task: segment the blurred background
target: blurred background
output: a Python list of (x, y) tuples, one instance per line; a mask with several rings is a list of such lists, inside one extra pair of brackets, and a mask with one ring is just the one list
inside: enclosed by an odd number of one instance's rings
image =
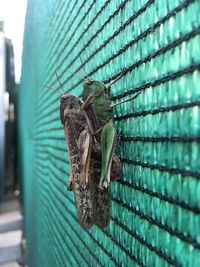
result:
[(1, 127), (0, 128), (1, 133), (0, 136), (0, 157), (0, 189), (1, 187), (0, 199), (2, 200), (5, 194), (5, 192), (17, 189), (18, 183), (17, 156), (17, 88), (20, 80), (21, 72), (21, 66), (22, 44), (24, 28), (24, 23), (26, 7), (26, 0), (13, 1), (9, 0), (8, 1), (0, 0), (0, 42), (1, 46), (0, 71), (1, 72), (0, 79), (0, 99), (1, 103), (0, 122)]
[(17, 264), (15, 261), (21, 261), (22, 220), (21, 209), (19, 202), (20, 188), (17, 155), (19, 153), (17, 141), (18, 136), (17, 132), (17, 115), (18, 111), (17, 100), (18, 97), (17, 92), (21, 74), (21, 65), (22, 45), (26, 7), (27, 3), (26, 0), (19, 0), (15, 1), (7, 0), (0, 0), (0, 264), (14, 261), (13, 266)]

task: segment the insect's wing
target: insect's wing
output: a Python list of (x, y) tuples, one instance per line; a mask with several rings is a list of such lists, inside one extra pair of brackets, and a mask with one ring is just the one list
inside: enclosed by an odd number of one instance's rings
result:
[(79, 221), (83, 228), (88, 229), (93, 225), (93, 210), (92, 197), (90, 187), (91, 185), (89, 180), (89, 185), (85, 188), (82, 187), (81, 182), (80, 176), (81, 172), (81, 167), (78, 144), (76, 140), (77, 140), (81, 133), (81, 131), (77, 131), (78, 127), (75, 127), (78, 122), (75, 118), (67, 120), (64, 125), (66, 138), (70, 160), (71, 173), (72, 181), (72, 188), (74, 193), (76, 206), (78, 215)]
[[(92, 165), (92, 172), (91, 170), (92, 175), (91, 184), (92, 182), (93, 204), (94, 222), (98, 227), (102, 229), (108, 226), (110, 220), (111, 214), (111, 194), (110, 185), (106, 188), (102, 189), (99, 188), (99, 185), (101, 177), (101, 169), (102, 165), (101, 156), (101, 150), (99, 149), (100, 150), (95, 149), (95, 152), (93, 149), (92, 154), (92, 159), (93, 157)], [(119, 159), (114, 152), (111, 169), (111, 181), (115, 181), (115, 180), (119, 179), (120, 172), (121, 168), (121, 163)]]
[(79, 220), (82, 226), (87, 229), (91, 227), (93, 224), (93, 201), (91, 191), (92, 186), (90, 176), (90, 168), (91, 152), (92, 142), (90, 133), (85, 129), (80, 133), (78, 140), (78, 161), (76, 173), (75, 177), (73, 180), (73, 188), (76, 201), (76, 205), (78, 213)]
[(98, 227), (102, 229), (108, 226), (110, 220), (111, 210), (111, 198), (110, 187), (103, 189), (103, 190), (98, 187), (98, 184), (96, 184), (95, 187), (95, 201), (93, 202), (94, 208), (94, 222)]
[(93, 161), (92, 166), (92, 177), (93, 199), (93, 205), (94, 219), (94, 223), (100, 228), (104, 228), (108, 226), (110, 220), (111, 210), (111, 196), (110, 187), (103, 189), (99, 189), (99, 184), (101, 176), (101, 165), (102, 167), (101, 160), (101, 152), (96, 150), (94, 151), (93, 149), (92, 154)]
[(83, 228), (88, 229), (93, 225), (93, 203), (92, 198), (90, 186), (91, 187), (90, 182), (89, 180), (89, 185), (85, 188), (82, 187), (80, 179), (80, 163), (78, 162), (75, 176), (72, 183), (73, 183), (73, 188), (76, 205), (79, 221)]

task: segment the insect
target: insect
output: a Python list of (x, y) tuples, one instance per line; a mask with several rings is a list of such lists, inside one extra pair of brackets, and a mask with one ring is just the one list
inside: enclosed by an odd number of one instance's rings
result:
[[(60, 81), (56, 72), (57, 78), (63, 91), (60, 100), (60, 115), (61, 121), (64, 126), (65, 133), (70, 161), (70, 178), (67, 188), (74, 191), (76, 206), (80, 223), (84, 228), (88, 229), (94, 224), (101, 228), (107, 227), (110, 219), (111, 197), (109, 185), (111, 180), (116, 180), (119, 176), (121, 165), (119, 158), (115, 155), (115, 148), (117, 141), (117, 135), (113, 123), (113, 107), (117, 105), (131, 100), (138, 96), (139, 93), (130, 98), (112, 105), (110, 98), (110, 86), (121, 77), (120, 76), (108, 85), (101, 82), (90, 79), (85, 79), (82, 95), (82, 99), (69, 94), (65, 93), (63, 89)], [(52, 90), (56, 90), (44, 85)]]
[(71, 170), (70, 171), (70, 180), (68, 184), (68, 191), (73, 189), (75, 197), (76, 205), (78, 213), (79, 220), (81, 224), (84, 228), (90, 228), (93, 223), (93, 211), (91, 191), (89, 186), (84, 188), (84, 191), (82, 185), (83, 181), (90, 182), (89, 176), (90, 176), (89, 170), (90, 164), (89, 160), (91, 152), (91, 136), (88, 130), (88, 128), (84, 110), (82, 109), (80, 100), (76, 97), (65, 93), (60, 97), (60, 115), (61, 121), (64, 126), (65, 134), (67, 142)]
[(115, 80), (111, 81), (111, 83), (107, 85), (102, 82), (89, 79), (85, 81), (82, 94), (83, 106), (86, 111), (89, 118), (91, 122), (96, 137), (100, 144), (101, 152), (102, 156), (101, 177), (99, 184), (99, 188), (103, 189), (108, 187), (110, 183), (111, 179), (111, 167), (114, 162), (115, 167), (118, 171), (118, 175), (116, 172), (116, 176), (113, 180), (117, 179), (121, 166), (120, 162), (115, 152), (115, 148), (117, 140), (117, 134), (113, 124), (113, 107), (119, 104), (132, 100), (137, 97), (140, 93), (136, 94), (132, 97), (114, 104), (111, 103), (110, 97), (111, 85), (117, 81), (121, 76), (120, 74)]

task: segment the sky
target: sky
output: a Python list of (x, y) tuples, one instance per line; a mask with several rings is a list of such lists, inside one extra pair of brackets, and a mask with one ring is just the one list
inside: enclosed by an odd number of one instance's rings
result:
[(27, 0), (0, 0), (0, 20), (4, 20), (4, 30), (6, 37), (12, 39), (14, 51), (15, 61), (15, 74), (17, 84), (20, 80), (21, 72), (21, 60), (23, 43), (24, 23), (26, 10)]

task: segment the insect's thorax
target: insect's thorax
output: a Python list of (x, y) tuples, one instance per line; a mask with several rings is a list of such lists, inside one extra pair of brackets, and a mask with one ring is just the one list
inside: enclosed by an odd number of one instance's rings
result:
[(68, 148), (71, 159), (76, 159), (73, 157), (76, 157), (78, 153), (78, 149), (77, 142), (79, 138), (81, 132), (87, 127), (87, 123), (86, 119), (84, 115), (84, 111), (82, 109), (81, 112), (75, 113), (77, 112), (73, 112), (64, 117), (64, 125), (66, 137), (67, 138)]
[(77, 140), (79, 136), (82, 131), (87, 127), (87, 123), (86, 119), (84, 115), (84, 113), (71, 113), (70, 115), (65, 118), (65, 124), (69, 129), (70, 135), (71, 133), (71, 138), (76, 138)]
[(91, 100), (89, 105), (86, 111), (87, 111), (89, 117), (93, 124), (94, 129), (96, 129), (100, 127), (105, 124), (105, 122), (112, 118), (113, 118), (113, 114), (111, 106), (111, 101), (106, 91), (106, 87), (103, 83), (99, 82), (94, 82), (91, 86), (84, 85), (82, 96), (83, 101), (85, 101), (89, 95), (93, 94), (94, 96)]

